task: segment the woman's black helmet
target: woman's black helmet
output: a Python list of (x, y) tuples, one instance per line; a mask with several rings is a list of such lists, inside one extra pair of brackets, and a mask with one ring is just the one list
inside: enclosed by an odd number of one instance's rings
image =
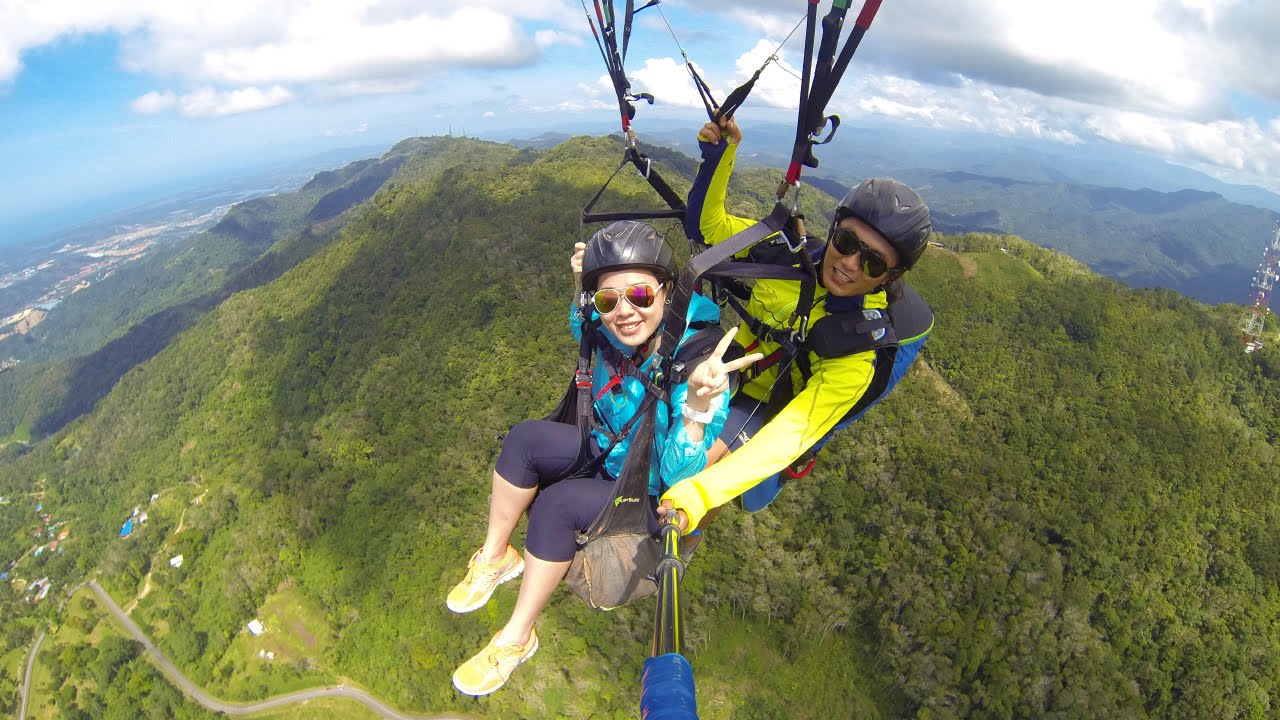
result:
[(607, 271), (631, 268), (642, 268), (653, 272), (660, 282), (672, 281), (676, 275), (676, 268), (672, 253), (661, 235), (649, 225), (638, 221), (625, 220), (614, 222), (598, 231), (589, 239), (583, 258), (582, 288), (593, 291), (599, 275)]
[(836, 211), (835, 224), (850, 216), (857, 217), (879, 231), (898, 253), (900, 259), (899, 267), (905, 270), (911, 268), (925, 251), (932, 228), (929, 210), (918, 194), (905, 184), (890, 178), (872, 178), (864, 181), (849, 191), (841, 201)]

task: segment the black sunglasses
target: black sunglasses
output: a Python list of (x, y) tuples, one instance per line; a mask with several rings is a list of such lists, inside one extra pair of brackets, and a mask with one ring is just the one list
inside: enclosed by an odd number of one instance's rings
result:
[(863, 274), (870, 278), (878, 278), (890, 271), (898, 268), (891, 268), (885, 258), (857, 237), (854, 232), (842, 227), (835, 227), (831, 233), (828, 240), (829, 245), (842, 255), (850, 256), (856, 253), (860, 255), (860, 263)]

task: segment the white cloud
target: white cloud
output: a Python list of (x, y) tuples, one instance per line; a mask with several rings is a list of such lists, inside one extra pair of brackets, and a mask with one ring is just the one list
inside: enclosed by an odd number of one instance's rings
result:
[(219, 91), (209, 87), (205, 87), (184, 95), (178, 95), (171, 92), (150, 92), (134, 100), (129, 106), (133, 111), (142, 114), (152, 114), (177, 109), (183, 116), (191, 118), (218, 117), (262, 110), (281, 105), (292, 99), (292, 94), (284, 87), (276, 85), (265, 90), (255, 87), (249, 87), (228, 91)]
[(151, 91), (137, 98), (130, 103), (130, 109), (136, 113), (146, 115), (160, 113), (175, 108), (178, 104), (178, 97), (171, 92), (163, 92)]
[(534, 33), (534, 44), (540, 50), (544, 50), (555, 45), (563, 44), (568, 45), (581, 46), (585, 44), (581, 35), (557, 30), (540, 30)]
[[(581, 43), (582, 23), (564, 0), (532, 0), (513, 5), (495, 0), (475, 0), (461, 5), (441, 0), (354, 0), (350, 2), (314, 2), (310, 0), (222, 0), (218, 2), (163, 2), (159, 0), (119, 0), (110, 3), (55, 1), (0, 3), (0, 86), (13, 79), (20, 70), (22, 53), (64, 38), (100, 33), (119, 34), (122, 44), (121, 63), (126, 70), (194, 88), (217, 88), (214, 92), (229, 96), (246, 87), (286, 87), (294, 98), (303, 90), (329, 96), (417, 89), (415, 82), (435, 70), (457, 67), (512, 67), (532, 65), (541, 50), (557, 44)], [(158, 108), (163, 91), (134, 107)], [(553, 25), (530, 31), (525, 22)]]
[[(464, 7), (445, 17), (424, 16), (380, 26), (350, 25), (343, 27), (342, 18), (316, 18), (316, 27), (303, 20), (287, 35), (266, 43), (204, 49), (198, 56), (188, 58), (192, 63), (191, 70), (199, 79), (224, 84), (276, 82), (324, 82), (406, 77), (439, 66), (513, 66), (531, 63), (536, 55), (533, 45), (513, 18), (482, 8)], [(154, 55), (146, 52), (132, 54), (133, 62), (144, 67)], [(161, 58), (176, 48), (161, 48)], [(169, 68), (150, 67), (155, 72)]]
[(364, 134), (368, 132), (369, 126), (367, 122), (363, 122), (353, 128), (335, 129), (330, 129), (323, 131), (322, 135), (326, 137), (338, 137)]
[[(829, 109), (847, 119), (872, 116), (921, 125), (1072, 143), (1101, 139), (1139, 147), (1178, 163), (1217, 168), (1241, 181), (1275, 187), (1280, 168), (1280, 74), (1273, 72), (1274, 29), (1280, 26), (1280, 3), (1260, 3), (1253, 0), (1085, 0), (1054, 4), (1013, 0), (896, 0), (883, 5)], [(759, 40), (741, 40), (737, 46), (756, 45), (736, 58), (734, 83), (745, 79), (792, 28), (803, 13), (781, 9), (776, 0), (698, 0), (697, 12), (731, 18)], [(798, 80), (771, 66), (764, 72), (743, 113), (762, 106), (794, 108), (798, 91)], [(798, 66), (803, 46), (803, 30), (789, 40), (780, 60)], [(854, 2), (846, 19), (846, 30), (860, 6)], [(696, 47), (689, 47), (692, 57), (710, 62)], [(726, 62), (716, 66), (723, 78)], [(708, 41), (701, 48), (722, 47)]]
[[(652, 94), (657, 102), (665, 106), (676, 107), (699, 108), (703, 107), (701, 99), (683, 62), (670, 57), (647, 58), (641, 67), (628, 72), (628, 77), (631, 82), (633, 92), (644, 92)], [(606, 89), (607, 96), (613, 97), (613, 87), (607, 75), (601, 77), (599, 85)], [(717, 94), (717, 100), (722, 98), (723, 94)]]
[[(788, 62), (784, 55), (773, 56), (778, 47), (780, 40), (762, 39), (750, 50), (737, 58), (736, 64), (735, 87), (751, 78), (754, 73), (764, 67), (751, 92), (750, 102), (759, 102), (771, 107), (794, 108), (798, 101), (801, 71)], [(723, 101), (723, 96), (717, 99)]]
[[(1271, 71), (1274, 29), (1280, 26), (1280, 4), (1240, 0), (1078, 0), (1068, 3), (1028, 2), (1024, 0), (895, 0), (882, 6), (859, 52), (859, 60), (871, 56), (894, 67), (897, 73), (924, 80), (956, 73), (972, 79), (1082, 101), (1204, 120), (1227, 113), (1226, 93), (1244, 87), (1280, 103), (1280, 75)], [(799, 13), (781, 10), (775, 0), (699, 0), (699, 11), (721, 13), (770, 38), (780, 38), (793, 28)], [(788, 45), (789, 54), (799, 57), (803, 30)], [(854, 3), (845, 24), (850, 26), (859, 4)]]
[(1117, 142), (1137, 146), (1168, 156), (1174, 156), (1185, 161), (1235, 170), (1254, 178), (1271, 179), (1271, 184), (1280, 171), (1280, 122), (1272, 119), (1268, 130), (1251, 120), (1199, 123), (1176, 119), (1160, 118), (1128, 112), (1111, 112), (1101, 111), (1087, 118), (1087, 124), (1100, 137)]

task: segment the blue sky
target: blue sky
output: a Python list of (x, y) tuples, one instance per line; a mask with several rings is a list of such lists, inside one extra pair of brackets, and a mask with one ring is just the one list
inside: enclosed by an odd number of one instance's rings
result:
[[(9, 0), (0, 15), (0, 245), (21, 240), (3, 234), (25, 216), (63, 212), (142, 187), (162, 187), (180, 177), (349, 146), (388, 145), (407, 136), (448, 132), (486, 136), (509, 128), (618, 127), (614, 104), (580, 3), (555, 0), (444, 2), (437, 0), (191, 0), (185, 3), (121, 0), (106, 4)], [(1012, 0), (886, 0), (831, 106), (848, 121), (902, 123), (1064, 143), (1104, 140), (1129, 145), (1225, 179), (1280, 191), (1280, 74), (1273, 72), (1272, 31), (1280, 27), (1280, 4), (1247, 0), (1077, 0), (1069, 4)], [(659, 105), (641, 108), (637, 129), (650, 117), (702, 122), (701, 110), (663, 16), (721, 97), (759, 66), (803, 15), (804, 0), (667, 0), (640, 14), (627, 67), (635, 88), (656, 94)], [(748, 128), (752, 119), (789, 117), (794, 103), (800, 41), (790, 42), (738, 116)]]

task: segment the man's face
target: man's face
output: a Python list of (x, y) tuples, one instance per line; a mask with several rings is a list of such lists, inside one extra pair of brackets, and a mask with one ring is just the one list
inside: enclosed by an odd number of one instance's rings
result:
[[(851, 255), (842, 255), (829, 241), (822, 264), (822, 275), (823, 283), (832, 296), (849, 297), (864, 295), (887, 281), (891, 273), (875, 277), (867, 276), (862, 267), (862, 252), (855, 252)], [(838, 227), (853, 233), (857, 239), (883, 258), (888, 268), (898, 267), (900, 260), (898, 253), (882, 235), (868, 224), (855, 217), (847, 217), (840, 222)]]

